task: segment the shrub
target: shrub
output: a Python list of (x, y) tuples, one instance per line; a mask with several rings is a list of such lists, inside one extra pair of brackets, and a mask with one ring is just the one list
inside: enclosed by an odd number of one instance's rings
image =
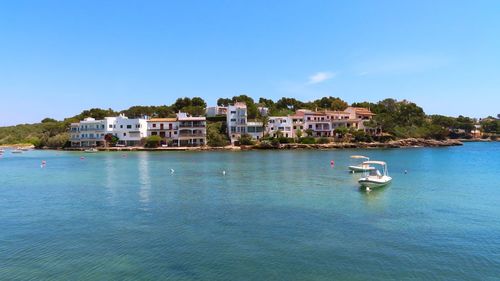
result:
[(354, 131), (353, 134), (354, 142), (371, 142), (373, 141), (370, 135), (366, 134), (367, 133), (363, 131), (365, 130), (356, 130), (358, 131)]
[(293, 143), (294, 141), (294, 139), (292, 138), (280, 137), (278, 138), (277, 138), (279, 142), (279, 143), (284, 144)]
[(318, 144), (325, 144), (330, 143), (330, 139), (326, 137), (320, 137), (317, 141)]
[(254, 143), (253, 139), (251, 138), (253, 137), (248, 134), (242, 134), (239, 138), (239, 144), (242, 145), (253, 145)]
[(144, 141), (144, 146), (148, 148), (155, 148), (159, 147), (162, 140), (163, 139), (159, 136), (155, 135), (154, 136), (150, 136), (145, 138)]
[(273, 147), (279, 147), (280, 143), (278, 139), (275, 138), (270, 141), (270, 142)]
[(314, 144), (316, 143), (316, 139), (313, 137), (308, 136), (308, 137), (301, 138), (300, 141), (301, 144)]

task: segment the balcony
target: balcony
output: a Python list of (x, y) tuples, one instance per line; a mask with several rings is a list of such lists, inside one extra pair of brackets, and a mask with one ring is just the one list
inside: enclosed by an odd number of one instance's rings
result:
[(206, 136), (206, 134), (202, 133), (182, 133), (178, 135), (178, 138), (205, 138)]
[(102, 128), (80, 128), (79, 131), (103, 131), (106, 129)]
[(74, 138), (74, 139), (85, 140), (104, 140), (104, 137), (82, 137), (78, 138)]
[(179, 128), (205, 128), (206, 125), (205, 122), (182, 122), (179, 124)]
[(171, 128), (166, 127), (162, 128), (148, 128), (149, 131), (173, 131), (178, 129), (178, 127), (173, 127)]

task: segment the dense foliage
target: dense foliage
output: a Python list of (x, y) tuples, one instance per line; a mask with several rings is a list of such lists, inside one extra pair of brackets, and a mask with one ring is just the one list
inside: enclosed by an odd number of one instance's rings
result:
[(223, 125), (223, 122), (218, 121), (220, 122), (208, 123), (207, 126), (207, 143), (209, 146), (216, 147), (221, 147), (225, 146), (229, 144), (229, 141), (225, 132), (225, 125)]

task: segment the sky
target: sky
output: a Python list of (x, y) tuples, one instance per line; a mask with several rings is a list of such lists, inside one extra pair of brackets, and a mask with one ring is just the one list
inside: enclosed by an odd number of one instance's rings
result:
[(46, 117), (58, 119), (75, 115), (86, 109), (96, 107), (121, 110), (133, 105), (156, 105), (171, 104), (179, 97), (199, 96), (214, 106), (218, 98), (246, 94), (256, 99), (260, 97), (271, 98), (292, 97), (306, 101), (325, 96), (339, 97), (350, 103), (358, 101), (378, 101), (386, 98), (407, 99), (423, 107), (427, 114), (480, 117), (500, 114), (500, 1), (428, 1), (424, 0), (392, 1), (317, 1), (313, 0), (295, 1), (242, 1), (238, 0), (224, 1), (124, 1), (83, 1), (18, 0), (0, 2), (0, 126), (37, 122)]

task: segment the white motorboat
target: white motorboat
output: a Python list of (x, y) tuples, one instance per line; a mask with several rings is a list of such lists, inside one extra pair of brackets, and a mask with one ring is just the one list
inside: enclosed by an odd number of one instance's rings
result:
[(11, 153), (16, 154), (24, 153), (23, 152), (23, 151), (19, 149), (14, 149), (16, 150), (12, 150)]
[[(364, 162), (361, 163), (357, 165), (352, 165), (348, 167), (350, 171), (354, 173), (357, 172), (363, 172), (375, 170), (375, 167), (371, 166), (368, 164), (364, 164)], [(363, 159), (365, 162), (370, 160), (369, 159), (369, 158), (365, 156), (358, 155), (354, 155), (350, 157), (353, 159)]]
[(390, 183), (392, 179), (388, 174), (387, 164), (382, 161), (366, 161), (362, 164), (371, 165), (377, 165), (381, 167), (382, 173), (378, 169), (374, 167), (374, 170), (366, 171), (364, 176), (358, 180), (359, 184), (364, 187), (368, 190), (371, 188), (375, 188), (384, 186)]
[(90, 148), (83, 151), (86, 153), (97, 153), (98, 151), (98, 149), (94, 148)]

